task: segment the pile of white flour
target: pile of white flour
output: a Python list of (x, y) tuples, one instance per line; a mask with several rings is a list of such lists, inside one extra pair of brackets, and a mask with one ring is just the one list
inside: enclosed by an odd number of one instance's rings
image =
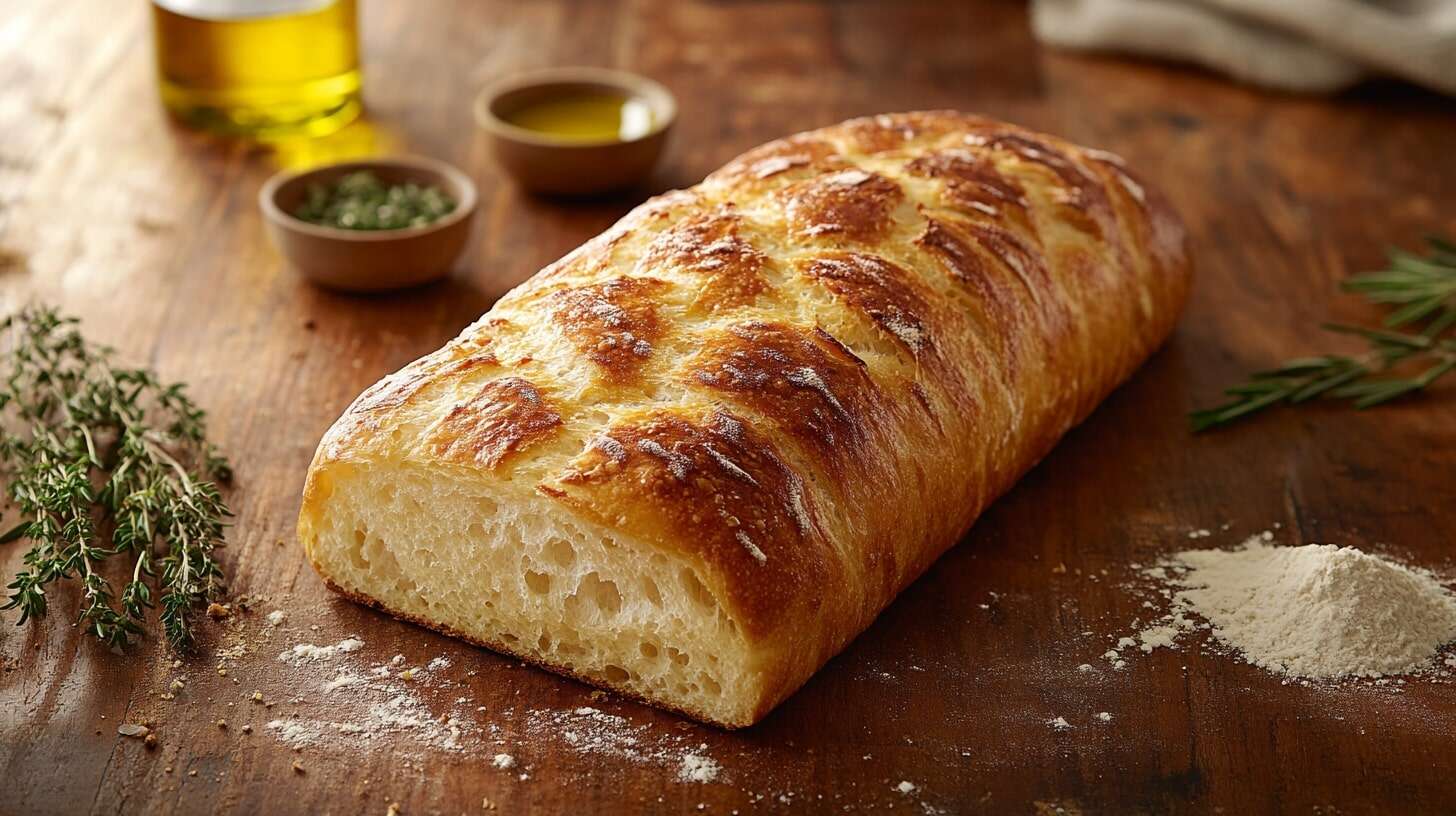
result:
[(1174, 587), (1172, 612), (1137, 636), (1143, 651), (1173, 644), (1180, 635), (1197, 627), (1190, 615), (1204, 619), (1212, 635), (1255, 665), (1282, 674), (1306, 678), (1377, 677), (1416, 671), (1427, 666), (1443, 644), (1456, 640), (1456, 596), (1431, 575), (1349, 547), (1313, 544), (1289, 547), (1271, 545), (1268, 534), (1249, 538), (1236, 550), (1187, 550), (1144, 572)]

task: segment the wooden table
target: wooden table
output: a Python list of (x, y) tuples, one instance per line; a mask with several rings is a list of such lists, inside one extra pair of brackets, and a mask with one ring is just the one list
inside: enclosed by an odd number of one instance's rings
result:
[[(1329, 100), (1269, 95), (1176, 67), (1048, 53), (1032, 45), (1022, 5), (997, 2), (368, 2), (364, 30), (370, 127), (281, 153), (218, 141), (170, 126), (156, 102), (145, 4), (29, 0), (0, 20), (0, 288), (6, 307), (43, 297), (82, 317), (89, 333), (190, 386), (238, 469), (226, 561), (234, 593), (256, 599), (179, 664), (152, 640), (114, 655), (71, 627), (72, 590), (57, 593), (44, 623), (0, 630), (0, 813), (261, 813), (480, 813), (486, 798), (502, 813), (757, 812), (1063, 813), (1456, 812), (1456, 688), (1449, 680), (1307, 689), (1198, 647), (1136, 656), (1115, 672), (1098, 656), (1147, 615), (1130, 566), (1186, 546), (1189, 529), (1210, 528), (1217, 546), (1280, 522), (1279, 541), (1358, 544), (1450, 574), (1455, 424), (1447, 392), (1363, 415), (1332, 407), (1273, 414), (1226, 432), (1190, 437), (1184, 415), (1249, 367), (1320, 348), (1319, 321), (1365, 314), (1334, 283), (1379, 262), (1385, 244), (1413, 245), (1425, 231), (1456, 231), (1456, 104), (1391, 84)], [(677, 93), (685, 113), (653, 189), (688, 185), (741, 150), (773, 137), (873, 111), (944, 107), (983, 112), (1119, 152), (1168, 192), (1192, 231), (1199, 275), (1190, 307), (1174, 339), (815, 679), (757, 728), (725, 734), (623, 701), (589, 699), (589, 689), (354, 606), (329, 594), (290, 540), (304, 471), (319, 435), (363, 387), (451, 337), (509, 287), (610, 224), (641, 195), (583, 205), (532, 200), (499, 177), (470, 123), (472, 92), (504, 72), (571, 62), (628, 67), (661, 79)], [(254, 196), (275, 167), (370, 148), (437, 155), (469, 170), (483, 191), (475, 246), (451, 281), (394, 297), (346, 298), (301, 284), (265, 241)], [(266, 721), (335, 716), (316, 669), (296, 670), (277, 659), (293, 643), (333, 644), (357, 632), (366, 645), (346, 658), (363, 669), (402, 653), (410, 666), (444, 655), (452, 665), (417, 681), (413, 692), (435, 718), (459, 708), (456, 726), (487, 733), (463, 751), (433, 749), (408, 734), (289, 748)], [(626, 719), (613, 726), (661, 755), (632, 758), (573, 745), (558, 722), (583, 705)], [(724, 766), (716, 783), (678, 782), (677, 754), (692, 748)], [(158, 748), (116, 736), (118, 723), (153, 723)], [(20, 564), (21, 544), (0, 553), (7, 576)], [(517, 757), (510, 773), (490, 766), (497, 751)], [(270, 629), (263, 615), (277, 608), (288, 620)]]

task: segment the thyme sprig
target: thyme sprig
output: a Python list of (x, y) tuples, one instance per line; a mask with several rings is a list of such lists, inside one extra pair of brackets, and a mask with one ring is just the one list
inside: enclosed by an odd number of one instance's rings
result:
[[(222, 573), (213, 551), (223, 543), (224, 520), (231, 515), (215, 484), (231, 479), (230, 467), (207, 440), (204, 414), (177, 384), (163, 384), (151, 371), (116, 366), (111, 349), (87, 343), (74, 320), (43, 306), (29, 306), (0, 322), (0, 471), (8, 481), (7, 493), (21, 520), (0, 537), (0, 543), (25, 538), (32, 542), (3, 609), (20, 609), (20, 624), (47, 613), (47, 588), (59, 580), (77, 578), (83, 592), (77, 621), (108, 645), (122, 646), (142, 630), (147, 610), (155, 606), (153, 582), (160, 595), (162, 628), (173, 647), (185, 650), (193, 641), (192, 609), (220, 593)], [(130, 559), (127, 581), (118, 599), (101, 568), (115, 555)], [(102, 544), (103, 530), (110, 530), (109, 546)]]
[[(1369, 350), (1358, 356), (1326, 355), (1290, 360), (1273, 369), (1253, 373), (1249, 379), (1224, 391), (1231, 399), (1217, 407), (1192, 412), (1190, 419), (1195, 432), (1232, 422), (1278, 404), (1303, 404), (1319, 397), (1349, 400), (1356, 409), (1370, 408), (1423, 390), (1456, 369), (1456, 340), (1451, 331), (1456, 325), (1456, 244), (1442, 238), (1429, 237), (1430, 253), (1423, 257), (1392, 248), (1387, 269), (1352, 276), (1341, 284), (1345, 291), (1361, 294), (1372, 303), (1391, 308), (1380, 329), (1326, 323), (1325, 330), (1364, 338)], [(1393, 376), (1392, 369), (1399, 367), (1411, 369), (1409, 376)]]

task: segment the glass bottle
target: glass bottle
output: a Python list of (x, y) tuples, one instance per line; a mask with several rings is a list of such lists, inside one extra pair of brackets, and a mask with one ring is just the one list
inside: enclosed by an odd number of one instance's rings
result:
[(361, 111), (358, 48), (357, 0), (151, 0), (161, 100), (174, 116), (190, 126), (265, 140), (333, 132), (357, 117)]

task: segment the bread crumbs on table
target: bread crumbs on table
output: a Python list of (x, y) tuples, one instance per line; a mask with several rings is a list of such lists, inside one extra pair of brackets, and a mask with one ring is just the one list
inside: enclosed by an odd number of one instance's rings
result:
[(387, 808), (386, 812), (386, 816), (399, 816), (402, 812), (399, 803), (390, 803)]
[(230, 608), (223, 604), (214, 602), (209, 604), (206, 610), (206, 615), (214, 620), (221, 620), (227, 618), (232, 614)]
[(196, 777), (198, 772), (194, 769), (188, 771), (188, 776), (191, 777)]
[(246, 724), (241, 727), (241, 731), (245, 734), (250, 734), (252, 731), (252, 725)]
[(215, 722), (218, 729), (222, 730), (226, 730), (228, 728), (228, 724), (225, 719), (220, 719)]
[(148, 733), (144, 739), (144, 746), (150, 750), (155, 750), (158, 744), (158, 739), (155, 733)]
[(294, 760), (291, 767), (294, 772), (301, 775), (305, 773), (305, 769), (301, 762), (297, 760)]

